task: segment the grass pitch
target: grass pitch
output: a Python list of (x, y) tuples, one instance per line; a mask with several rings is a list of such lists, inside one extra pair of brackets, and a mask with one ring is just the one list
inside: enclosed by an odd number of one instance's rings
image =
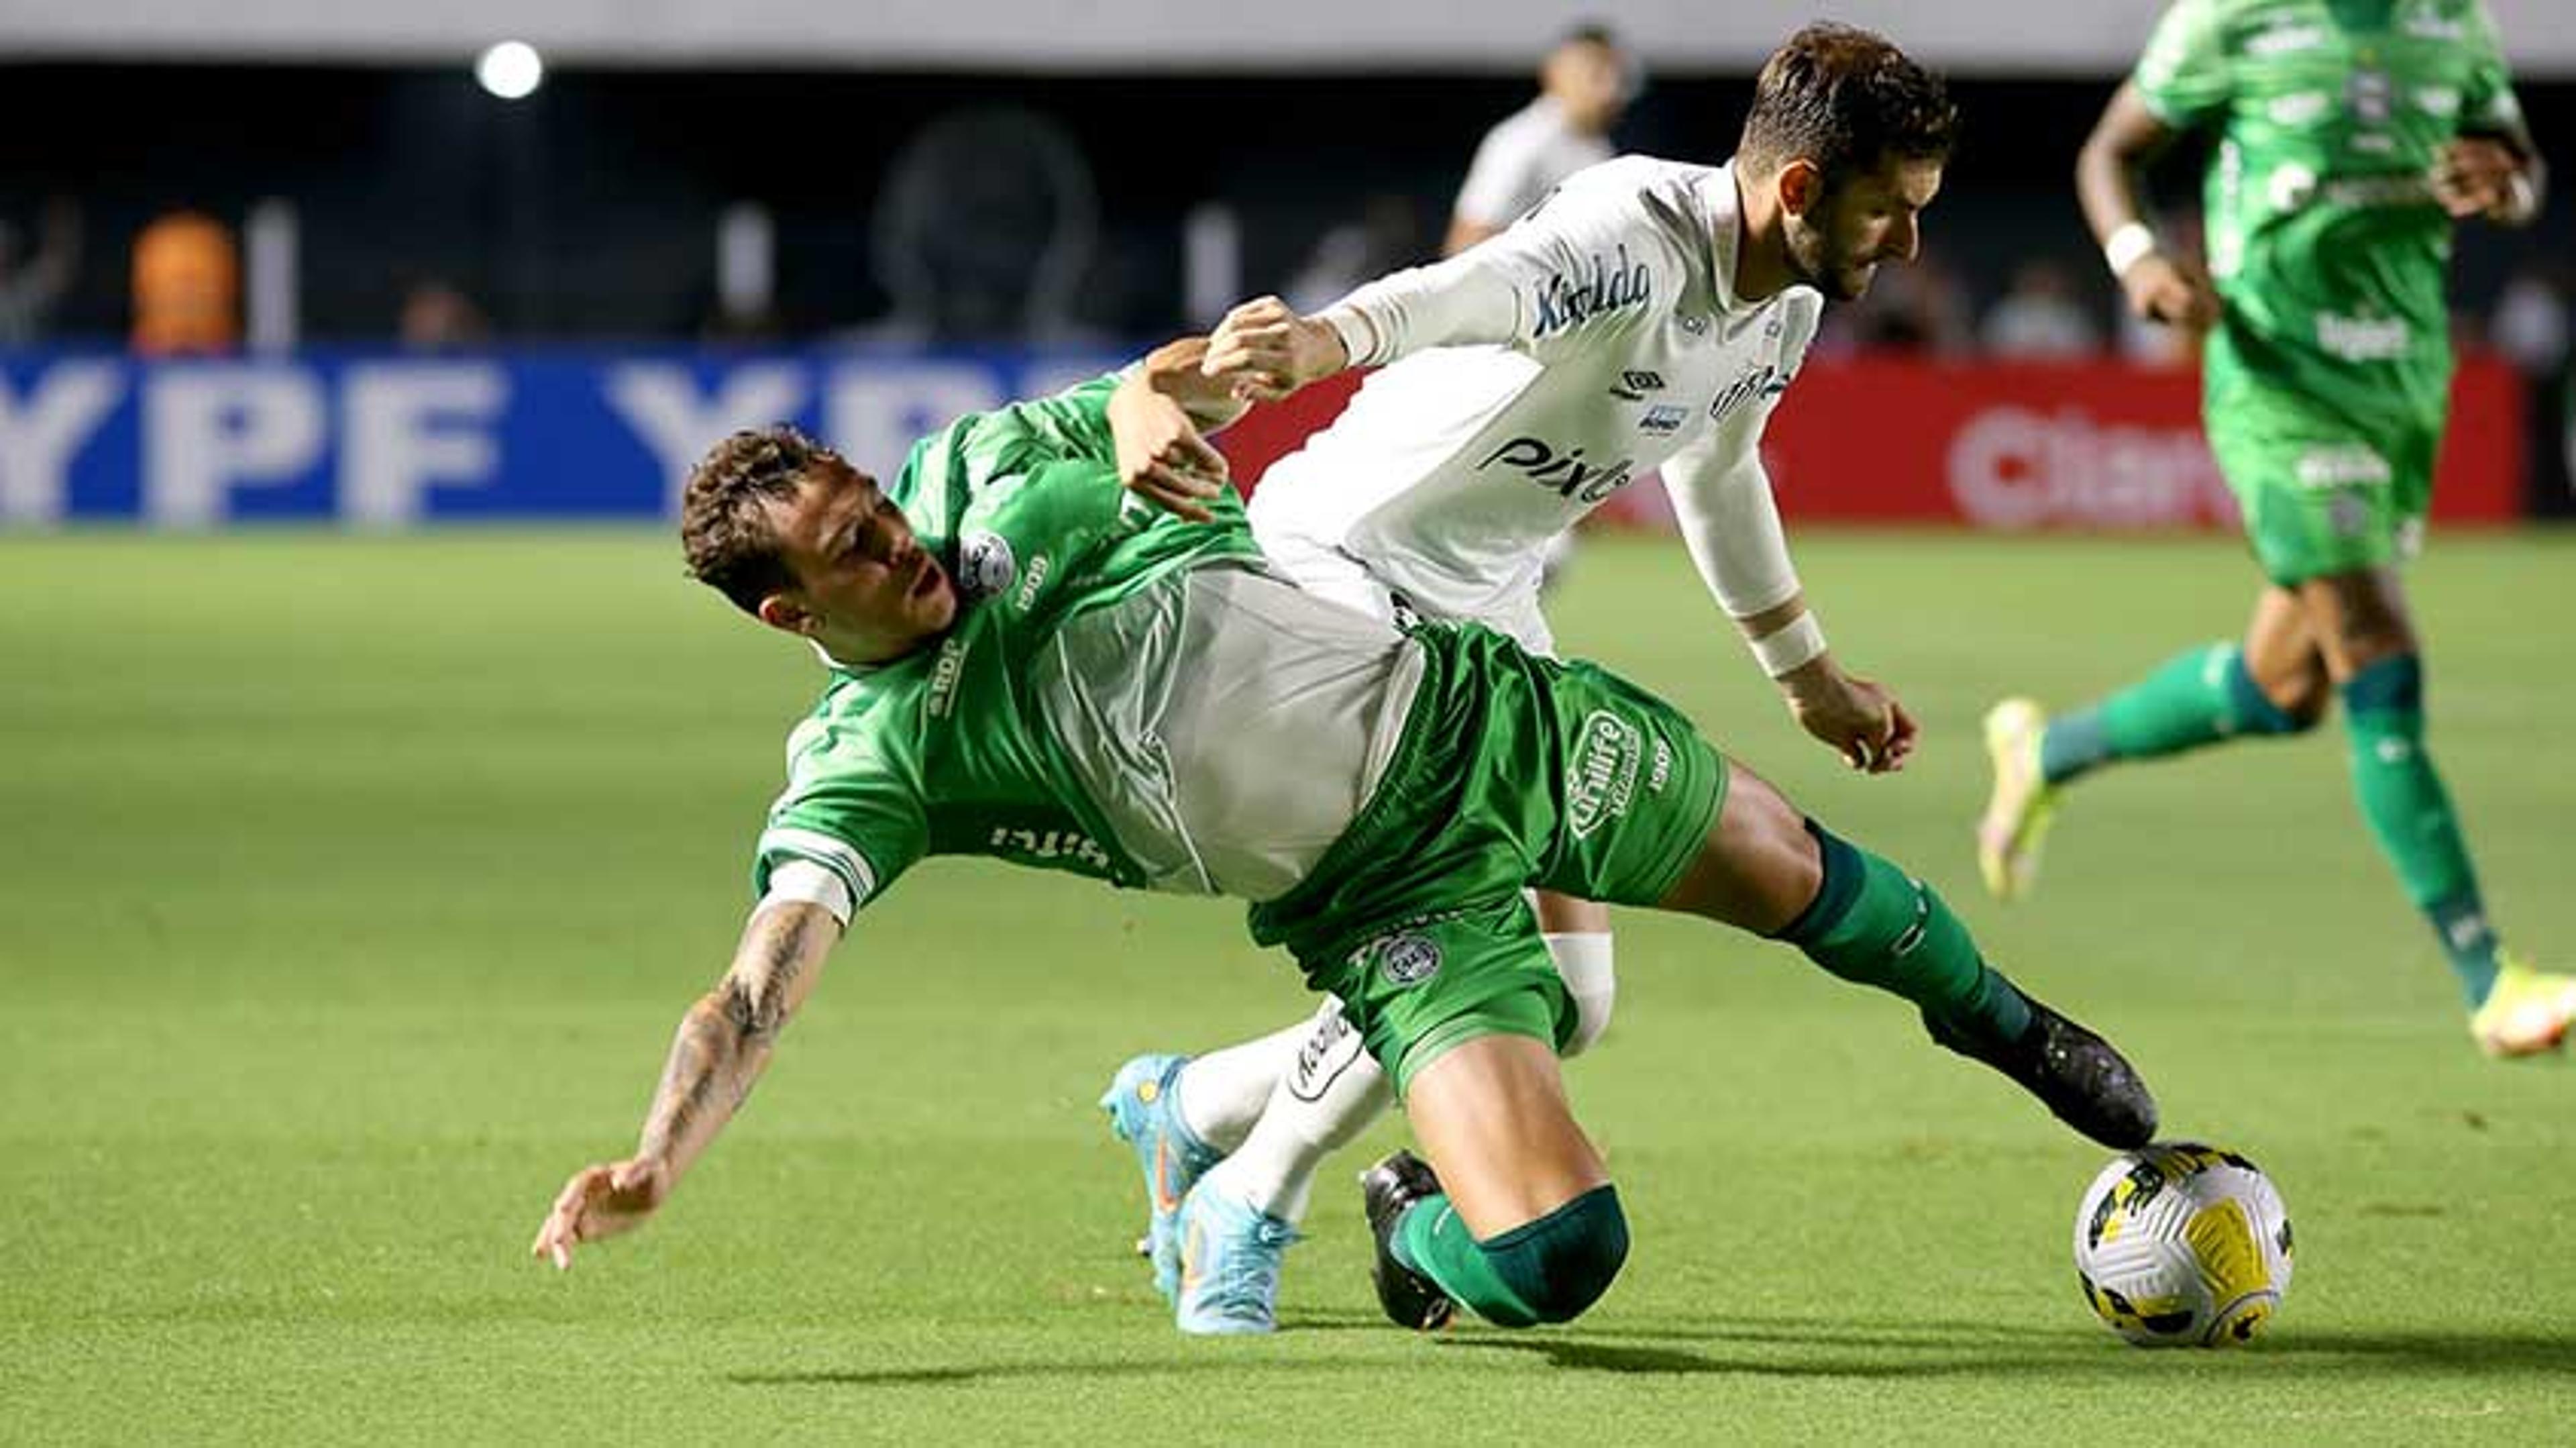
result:
[[(0, 1439), (23, 1443), (191, 1441), (1590, 1442), (2564, 1441), (2576, 1384), (2571, 1069), (2481, 1062), (2437, 953), (2356, 824), (2335, 731), (2104, 775), (2072, 798), (2038, 899), (2007, 911), (1981, 899), (1967, 844), (1985, 783), (1976, 719), (2004, 691), (2071, 703), (2240, 624), (2254, 575), (2232, 545), (1814, 534), (1798, 552), (1841, 657), (1898, 688), (1926, 726), (1918, 763), (1898, 779), (1852, 778), (1794, 731), (1671, 544), (1594, 541), (1556, 609), (1563, 642), (1661, 690), (1817, 815), (1934, 881), (2019, 979), (2125, 1044), (2161, 1092), (2170, 1129), (2244, 1149), (2279, 1180), (2299, 1230), (2298, 1278), (2267, 1340), (2233, 1355), (2131, 1351), (2089, 1320), (2066, 1256), (2073, 1205), (2101, 1157), (2004, 1085), (1928, 1046), (1900, 1005), (1836, 983), (1788, 952), (1687, 922), (1624, 918), (1618, 1022), (1570, 1080), (1619, 1177), (1636, 1244), (1620, 1284), (1571, 1329), (1412, 1337), (1377, 1320), (1351, 1173), (1402, 1136), (1390, 1122), (1332, 1169), (1288, 1271), (1277, 1338), (1209, 1343), (1177, 1337), (1134, 1257), (1141, 1194), (1090, 1103), (1129, 1052), (1220, 1044), (1306, 1010), (1292, 972), (1248, 947), (1231, 905), (1143, 898), (963, 860), (923, 866), (854, 930), (755, 1100), (654, 1226), (555, 1275), (523, 1256), (546, 1202), (572, 1167), (627, 1149), (679, 1012), (723, 967), (746, 902), (748, 848), (816, 679), (810, 661), (684, 581), (664, 536), (569, 534), (0, 538)], [(2431, 650), (2433, 736), (2507, 935), (2560, 964), (2576, 959), (2576, 901), (2565, 888), (2576, 780), (2555, 739), (2575, 707), (2576, 538), (2445, 538), (2412, 580)]]

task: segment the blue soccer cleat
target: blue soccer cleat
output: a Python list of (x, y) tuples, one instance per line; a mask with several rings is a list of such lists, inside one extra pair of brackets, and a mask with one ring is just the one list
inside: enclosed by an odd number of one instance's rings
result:
[(1200, 1176), (1222, 1159), (1222, 1154), (1198, 1139), (1178, 1117), (1172, 1087), (1188, 1057), (1169, 1054), (1145, 1054), (1130, 1059), (1118, 1071), (1098, 1104), (1109, 1116), (1112, 1132), (1134, 1149), (1149, 1199), (1149, 1224), (1139, 1251), (1153, 1259), (1156, 1288), (1170, 1301), (1179, 1287), (1180, 1263), (1174, 1223), (1184, 1199)]
[(1288, 1222), (1215, 1189), (1211, 1182), (1188, 1193), (1174, 1227), (1181, 1267), (1175, 1304), (1177, 1325), (1183, 1332), (1207, 1336), (1274, 1332), (1280, 1269), (1285, 1248), (1302, 1238)]

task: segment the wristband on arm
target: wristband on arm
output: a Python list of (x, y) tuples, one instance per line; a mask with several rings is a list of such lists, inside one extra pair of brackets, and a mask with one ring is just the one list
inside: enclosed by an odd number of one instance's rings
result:
[(2127, 272), (2147, 256), (2159, 250), (2155, 234), (2144, 222), (2133, 219), (2114, 229), (2103, 243), (2103, 255), (2115, 279), (2124, 279)]
[(1826, 640), (1815, 614), (1810, 609), (1773, 632), (1748, 641), (1749, 648), (1770, 677), (1778, 680), (1826, 653)]

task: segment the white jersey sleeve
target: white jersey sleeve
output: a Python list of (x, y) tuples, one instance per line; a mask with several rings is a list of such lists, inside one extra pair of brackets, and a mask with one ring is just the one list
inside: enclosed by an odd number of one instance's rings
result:
[(1544, 203), (1496, 236), (1442, 263), (1400, 271), (1361, 287), (1324, 312), (1348, 343), (1354, 365), (1380, 366), (1433, 347), (1483, 344), (1509, 346), (1545, 363), (1592, 349), (1601, 326), (1651, 300), (1669, 300), (1707, 268), (1706, 245), (1692, 246), (1695, 220), (1682, 212), (1661, 182), (1673, 168), (1646, 158), (1627, 156), (1586, 169), (1563, 183)]
[(1664, 462), (1661, 475), (1688, 551), (1709, 590), (1724, 612), (1735, 618), (1748, 618), (1789, 600), (1800, 588), (1759, 446), (1763, 428), (1776, 401), (1777, 393), (1738, 408), (1725, 422)]

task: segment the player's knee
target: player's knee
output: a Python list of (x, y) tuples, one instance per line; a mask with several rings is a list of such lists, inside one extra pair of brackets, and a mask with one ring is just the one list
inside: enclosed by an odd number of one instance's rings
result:
[(1479, 1243), (1496, 1272), (1527, 1313), (1524, 1319), (1503, 1324), (1513, 1326), (1567, 1322), (1579, 1316), (1604, 1294), (1624, 1264), (1629, 1244), (1628, 1230), (1615, 1187), (1605, 1183), (1540, 1218)]
[(1570, 1036), (1560, 1045), (1559, 1055), (1569, 1058), (1581, 1054), (1599, 1039), (1609, 1023), (1616, 997), (1613, 938), (1608, 932), (1549, 933), (1545, 938), (1549, 952), (1573, 1002), (1576, 1016)]
[(2345, 704), (2348, 728), (2420, 734), (2424, 705), (2421, 659), (2411, 653), (2391, 656), (2354, 672), (2339, 688)]
[(2304, 733), (2316, 727), (2326, 712), (2329, 694), (2321, 674), (2267, 687), (2252, 675), (2241, 652), (2231, 656), (2225, 682), (2231, 723), (2238, 734), (2287, 735)]

